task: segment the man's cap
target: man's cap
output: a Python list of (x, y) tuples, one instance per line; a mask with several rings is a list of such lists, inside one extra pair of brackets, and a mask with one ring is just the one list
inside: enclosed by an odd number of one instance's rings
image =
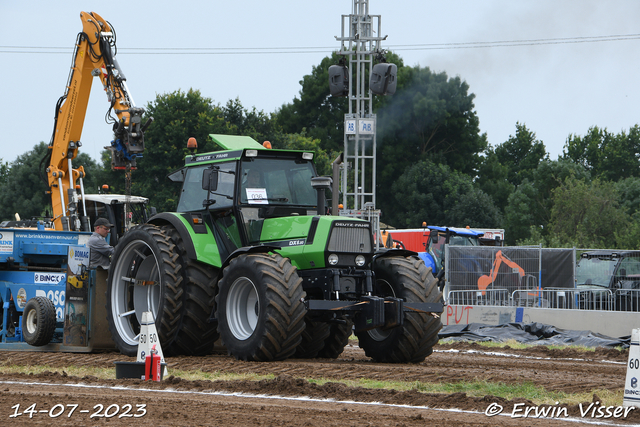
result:
[(100, 226), (112, 227), (114, 225), (110, 223), (109, 222), (106, 218), (99, 218), (95, 221), (94, 226), (94, 228)]

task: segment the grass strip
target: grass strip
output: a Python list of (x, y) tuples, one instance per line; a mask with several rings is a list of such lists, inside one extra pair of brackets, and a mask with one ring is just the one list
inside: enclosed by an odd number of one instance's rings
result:
[[(521, 343), (514, 339), (510, 339), (505, 341), (473, 341), (482, 347), (493, 348), (504, 348), (508, 347), (512, 349), (529, 349), (539, 347), (540, 345)], [(543, 345), (549, 349), (555, 349), (559, 350), (568, 349), (572, 349), (582, 353), (595, 352), (596, 348), (594, 347), (589, 347), (578, 345), (572, 345), (557, 344), (553, 345)], [(439, 344), (441, 346), (446, 346), (447, 344), (459, 342), (454, 340), (450, 341), (445, 340), (441, 340)], [(612, 347), (619, 351), (625, 351), (625, 349), (621, 347)]]
[[(622, 405), (623, 392), (598, 389), (580, 393), (567, 393), (547, 390), (543, 387), (527, 382), (519, 384), (507, 384), (500, 382), (488, 382), (483, 380), (463, 381), (452, 383), (440, 382), (436, 383), (420, 382), (382, 381), (363, 378), (355, 380), (341, 380), (321, 378), (305, 378), (311, 383), (322, 385), (328, 383), (341, 383), (351, 387), (359, 387), (371, 389), (381, 389), (403, 391), (415, 390), (424, 393), (434, 393), (449, 394), (461, 392), (473, 397), (482, 397), (488, 395), (498, 396), (509, 400), (515, 398), (522, 398), (530, 400), (538, 405), (545, 404), (576, 404), (582, 402), (591, 402), (595, 393), (604, 405)], [(28, 366), (6, 365), (0, 367), (0, 379), (5, 375), (16, 374), (27, 375), (31, 374), (36, 375), (48, 372), (55, 372), (81, 378), (85, 376), (95, 377), (99, 379), (115, 379), (115, 368), (80, 367), (72, 366), (61, 368), (55, 368), (47, 366)], [(185, 371), (171, 368), (169, 374), (190, 381), (256, 381), (274, 379), (275, 375), (260, 375), (247, 373), (205, 372), (199, 370)]]

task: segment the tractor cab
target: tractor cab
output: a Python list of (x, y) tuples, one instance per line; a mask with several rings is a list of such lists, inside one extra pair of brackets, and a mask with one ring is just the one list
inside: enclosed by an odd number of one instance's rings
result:
[(429, 226), (429, 239), (427, 245), (427, 250), (425, 254), (421, 255), (427, 267), (431, 267), (434, 275), (438, 276), (440, 272), (444, 268), (445, 256), (445, 244), (456, 246), (480, 246), (479, 239), (483, 236), (483, 232), (465, 228)]
[[(300, 217), (318, 214), (317, 193), (312, 184), (312, 179), (317, 175), (312, 161), (313, 152), (270, 150), (248, 137), (221, 135), (215, 135), (215, 142), (227, 150), (213, 154), (187, 157), (186, 167), (170, 175), (170, 179), (184, 182), (177, 208), (178, 212), (188, 213), (194, 222), (203, 221), (210, 216), (216, 238), (225, 249), (221, 254), (226, 257), (238, 248), (258, 245), (271, 239), (271, 233), (265, 233), (264, 220), (286, 217)], [(286, 223), (272, 223), (272, 227), (286, 228), (292, 226), (290, 221)]]
[(576, 287), (579, 289), (595, 289), (600, 288), (612, 290), (623, 289), (640, 289), (640, 251), (616, 251), (601, 250), (597, 251), (591, 251), (582, 253), (580, 258), (576, 267)]
[[(88, 218), (90, 228), (93, 229), (94, 222), (99, 218), (106, 218), (113, 226), (108, 237), (108, 241), (110, 245), (115, 246), (128, 229), (137, 224), (145, 223), (149, 219), (148, 204), (148, 199), (144, 197), (118, 194), (84, 194), (84, 198), (80, 198), (79, 207), (80, 215)], [(151, 214), (155, 213), (155, 208), (150, 208)]]
[(596, 250), (582, 253), (576, 267), (576, 286), (579, 306), (583, 309), (601, 309), (627, 311), (637, 311), (640, 307), (640, 251), (628, 251)]

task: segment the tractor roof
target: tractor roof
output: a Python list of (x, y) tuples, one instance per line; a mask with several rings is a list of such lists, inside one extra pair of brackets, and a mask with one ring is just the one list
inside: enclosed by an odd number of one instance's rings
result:
[[(280, 156), (284, 155), (288, 155), (293, 158), (301, 155), (300, 153), (308, 153), (304, 150), (272, 149), (264, 146), (248, 136), (209, 134), (214, 143), (221, 147), (222, 150), (215, 151), (199, 154), (193, 154), (185, 156), (185, 166), (189, 167), (198, 164), (204, 164), (224, 161), (237, 160), (245, 157), (256, 157), (256, 153), (260, 153), (257, 157), (268, 156), (272, 154)], [(246, 154), (253, 151), (250, 155)], [(313, 156), (313, 151), (310, 155)]]
[(135, 204), (144, 204), (148, 203), (148, 198), (137, 196), (129, 196), (118, 194), (84, 194), (84, 201), (91, 201), (100, 202), (106, 204), (121, 203), (125, 203), (127, 202)]
[(227, 135), (217, 134), (210, 134), (210, 136), (214, 142), (226, 150), (258, 149), (267, 149), (252, 138), (248, 136)]
[(581, 258), (611, 258), (634, 257), (640, 257), (640, 251), (635, 250), (594, 250), (581, 253)]
[(427, 226), (431, 230), (436, 230), (443, 233), (449, 230), (451, 235), (455, 235), (469, 237), (480, 237), (484, 235), (484, 232), (466, 228), (449, 227), (431, 226)]

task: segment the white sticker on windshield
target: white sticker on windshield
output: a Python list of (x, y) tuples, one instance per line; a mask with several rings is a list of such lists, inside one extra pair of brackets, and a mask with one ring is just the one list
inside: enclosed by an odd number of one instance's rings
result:
[(267, 192), (265, 188), (246, 188), (247, 198), (249, 204), (268, 204)]

